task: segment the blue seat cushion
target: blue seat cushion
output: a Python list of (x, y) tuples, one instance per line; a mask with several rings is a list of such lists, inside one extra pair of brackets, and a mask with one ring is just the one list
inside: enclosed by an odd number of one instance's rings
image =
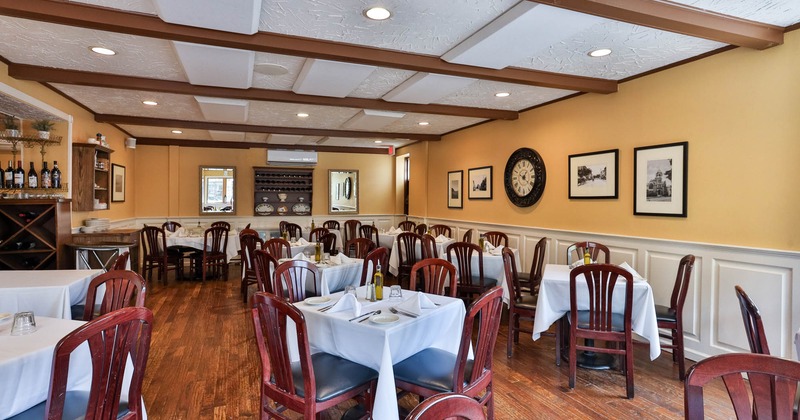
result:
[(656, 315), (657, 322), (677, 322), (677, 314), (675, 310), (667, 306), (659, 305), (655, 305)]
[[(315, 376), (317, 396), (315, 401), (322, 402), (338, 396), (373, 380), (377, 379), (379, 373), (375, 370), (328, 353), (321, 352), (312, 355), (312, 364)], [(304, 386), (302, 373), (299, 361), (292, 363), (293, 378), (295, 385), (295, 392), (300, 396), (304, 396)]]
[[(440, 349), (428, 348), (417, 353), (393, 366), (395, 379), (440, 392), (448, 392), (454, 389), (453, 375), (456, 363), (456, 355)], [(466, 365), (464, 383), (471, 374), (473, 367), (473, 361), (469, 360)]]
[(84, 304), (81, 304), (77, 305), (72, 305), (71, 308), (71, 319), (74, 320), (83, 320), (85, 306)]
[[(84, 420), (89, 399), (89, 391), (67, 391), (65, 397), (65, 403), (62, 418), (62, 420)], [(45, 401), (23, 412), (9, 418), (8, 420), (41, 420), (46, 418), (45, 412), (46, 406), (46, 401)], [(119, 407), (117, 418), (121, 417), (129, 413), (128, 401), (121, 401)]]
[[(618, 332), (624, 332), (624, 318), (623, 314), (616, 313), (612, 313), (612, 326), (611, 331)], [(578, 319), (578, 328), (587, 329), (589, 328), (589, 311), (577, 311)]]

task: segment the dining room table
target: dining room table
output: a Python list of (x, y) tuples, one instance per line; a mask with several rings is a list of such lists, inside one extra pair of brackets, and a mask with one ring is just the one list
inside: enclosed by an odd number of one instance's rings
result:
[[(561, 264), (547, 264), (544, 269), (538, 295), (536, 311), (534, 318), (532, 340), (538, 340), (543, 332), (547, 331), (553, 323), (570, 312), (570, 266)], [(631, 325), (633, 332), (649, 342), (649, 355), (651, 360), (655, 360), (661, 353), (661, 349), (652, 288), (644, 278), (634, 276), (633, 301)], [(588, 309), (588, 289), (584, 281), (576, 281), (577, 300), (580, 311)], [(616, 286), (611, 309), (619, 308), (619, 313), (623, 313), (624, 307), (624, 286), (621, 281)]]
[[(46, 400), (49, 392), (54, 349), (58, 341), (73, 330), (84, 324), (84, 322), (36, 315), (35, 319), (37, 324), (34, 332), (24, 335), (10, 336), (11, 319), (0, 320), (0, 419), (5, 419), (24, 411)], [(71, 356), (67, 384), (67, 391), (89, 390), (92, 374), (92, 367), (88, 344), (84, 342), (74, 350)], [(126, 399), (133, 370), (130, 358), (125, 372), (121, 396)], [(143, 417), (148, 418), (143, 403)]]
[[(393, 365), (427, 348), (437, 348), (456, 354), (458, 350), (466, 311), (463, 301), (459, 299), (404, 290), (400, 299), (389, 298), (389, 289), (385, 290), (384, 299), (372, 302), (366, 299), (366, 287), (360, 287), (355, 291), (359, 305), (358, 318), (355, 309), (319, 311), (321, 308), (329, 306), (343, 297), (343, 292), (330, 294), (324, 302), (310, 298), (295, 304), (303, 313), (306, 321), (309, 340), (312, 352), (327, 352), (374, 369), (379, 373), (373, 408), (373, 418), (377, 420), (395, 420), (399, 417)], [(429, 309), (418, 303), (419, 315), (415, 317), (404, 313), (392, 314), (391, 307), (406, 308), (425, 299), (433, 304)], [(289, 350), (294, 362), (299, 359), (293, 327), (291, 327), (289, 341), (292, 345)], [(372, 313), (381, 310), (380, 314)]]
[(286, 258), (278, 260), (280, 264), (295, 259), (301, 259), (312, 262), (317, 268), (319, 274), (314, 285), (306, 281), (306, 293), (313, 293), (316, 289), (316, 293), (321, 296), (325, 296), (335, 292), (344, 290), (348, 285), (359, 287), (363, 263), (363, 259), (350, 258), (340, 253), (319, 262), (315, 262), (312, 255), (308, 260), (303, 253), (296, 255), (293, 259)]
[[(399, 273), (399, 267), (400, 253), (405, 251), (398, 245), (397, 238), (395, 234), (390, 248), (389, 265), (389, 272), (396, 277)], [(454, 239), (441, 236), (435, 239), (438, 254), (441, 259), (446, 259), (446, 247), (457, 241)], [(415, 252), (417, 261), (421, 260), (422, 256), (421, 251), (422, 253), (421, 241), (417, 241), (415, 248)]]
[(33, 311), (36, 316), (71, 319), (71, 306), (85, 303), (88, 287), (92, 279), (103, 273), (103, 269), (88, 269), (86, 270), (49, 270), (45, 271), (23, 270), (0, 271), (0, 312), (14, 313), (22, 311)]
[[(484, 279), (493, 279), (497, 281), (496, 285), (502, 287), (502, 297), (503, 301), (507, 306), (509, 303), (509, 293), (505, 274), (505, 270), (502, 255), (502, 251), (503, 247), (498, 247), (491, 250), (484, 251), (482, 254), (483, 263)], [(474, 275), (477, 275), (479, 268), (479, 254), (473, 253), (470, 266)], [(510, 248), (513, 252), (516, 266), (520, 268), (520, 261), (519, 250), (514, 248)], [(446, 252), (440, 258), (448, 259)], [(458, 271), (458, 265), (451, 261), (455, 266)]]
[[(205, 227), (201, 226), (199, 227), (183, 227), (179, 228), (174, 232), (166, 232), (166, 242), (168, 247), (177, 246), (181, 246), (193, 248), (198, 250), (202, 250), (204, 246), (204, 239)], [(225, 251), (227, 255), (228, 261), (239, 255), (240, 247), (237, 230), (231, 229), (228, 234), (227, 247)]]

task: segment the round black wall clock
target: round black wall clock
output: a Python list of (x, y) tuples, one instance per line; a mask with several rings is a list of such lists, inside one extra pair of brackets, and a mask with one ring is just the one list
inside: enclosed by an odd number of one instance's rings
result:
[(507, 162), (504, 173), (504, 182), (506, 193), (511, 202), (517, 206), (522, 207), (529, 207), (536, 203), (541, 197), (545, 188), (546, 178), (546, 172), (545, 165), (540, 155), (535, 150), (528, 148), (521, 148), (512, 153)]

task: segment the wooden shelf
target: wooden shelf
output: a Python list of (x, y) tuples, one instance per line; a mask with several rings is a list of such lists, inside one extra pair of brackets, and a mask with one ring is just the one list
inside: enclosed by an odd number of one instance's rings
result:
[[(98, 144), (82, 143), (73, 143), (72, 169), (73, 199), (73, 211), (83, 211), (106, 210), (110, 207), (110, 167), (111, 163), (110, 156), (113, 150)], [(95, 200), (106, 207), (96, 209)], [(102, 162), (104, 166), (100, 168), (97, 162)]]
[(62, 199), (27, 199), (23, 200), (3, 199), (0, 203), (0, 269), (13, 270), (36, 269), (52, 269), (65, 268), (68, 263), (68, 256), (64, 249), (65, 244), (70, 238), (70, 200)]
[[(287, 216), (308, 215), (312, 214), (313, 168), (278, 168), (254, 167), (254, 215), (259, 216)], [(284, 201), (279, 197), (285, 194)]]

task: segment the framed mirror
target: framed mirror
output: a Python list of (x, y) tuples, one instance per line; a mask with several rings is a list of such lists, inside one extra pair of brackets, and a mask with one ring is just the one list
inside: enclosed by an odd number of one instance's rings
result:
[(200, 197), (200, 214), (206, 214), (221, 213), (228, 214), (235, 213), (235, 208), (234, 204), (235, 200), (235, 168), (222, 166), (200, 166), (200, 184), (201, 188)]
[(358, 214), (358, 170), (329, 170), (329, 214)]

